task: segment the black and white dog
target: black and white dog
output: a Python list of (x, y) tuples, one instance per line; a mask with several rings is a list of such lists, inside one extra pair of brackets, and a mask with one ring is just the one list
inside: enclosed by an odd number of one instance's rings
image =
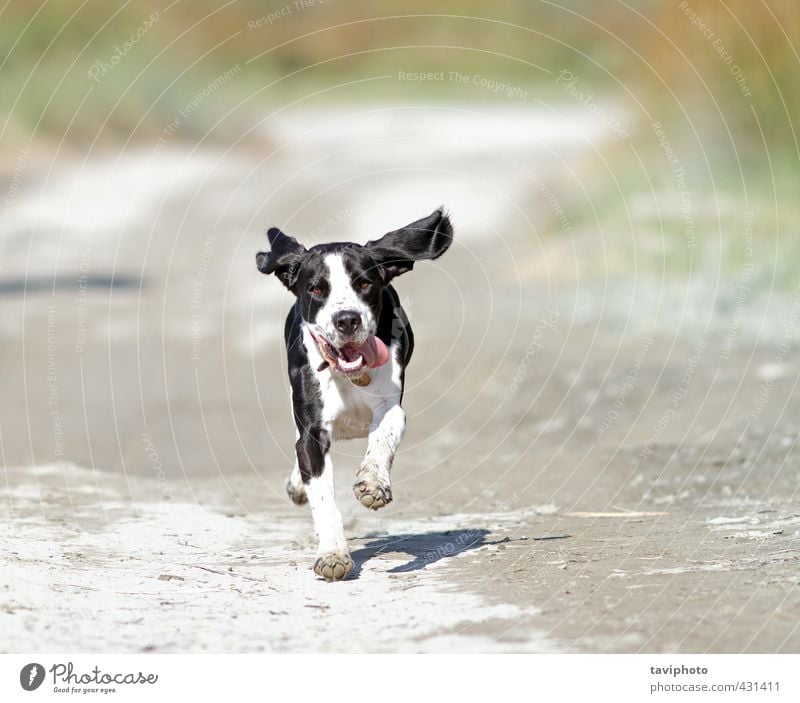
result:
[(414, 349), (413, 334), (390, 280), (412, 269), (416, 260), (439, 258), (450, 246), (453, 233), (448, 216), (440, 208), (427, 217), (361, 246), (354, 243), (329, 243), (306, 248), (275, 227), (267, 232), (271, 250), (255, 256), (261, 273), (274, 274), (297, 299), (286, 320), (284, 332), (297, 441), (295, 466), (285, 485), (288, 495), (297, 506), (309, 501), (318, 542), (317, 557), (313, 569), (317, 575), (329, 581), (343, 580), (352, 572), (353, 564), (344, 534), (341, 515), (335, 504), (330, 448), (331, 440), (368, 437), (368, 449), (355, 478), (354, 495), (364, 506), (377, 510), (392, 501), (390, 467), (405, 430), (405, 413), (401, 407), (405, 370)]

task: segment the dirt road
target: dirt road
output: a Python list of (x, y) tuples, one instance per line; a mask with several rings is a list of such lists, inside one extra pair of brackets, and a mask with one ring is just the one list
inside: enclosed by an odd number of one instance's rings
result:
[[(27, 157), (12, 198), (4, 203), (0, 272), (0, 447), (4, 466), (0, 617), (0, 651), (411, 651), (760, 652), (799, 651), (800, 633), (797, 381), (800, 371), (791, 348), (797, 317), (789, 300), (759, 316), (723, 309), (678, 283), (668, 289), (656, 279), (582, 275), (601, 254), (594, 231), (570, 226), (564, 179), (593, 140), (606, 138), (596, 124), (470, 107), (381, 108), (306, 110), (269, 120), (260, 142), (223, 150), (181, 148), (50, 160)], [(420, 267), (397, 284), (419, 341), (405, 390), (409, 429), (394, 469), (394, 504), (376, 514), (362, 509), (349, 492), (363, 443), (338, 444), (334, 456), (339, 502), (357, 565), (355, 578), (336, 585), (317, 581), (310, 570), (314, 548), (310, 516), (282, 495), (293, 446), (280, 329), (291, 300), (275, 281), (258, 275), (253, 259), (267, 225), (277, 224), (308, 243), (345, 238), (363, 241), (427, 213), (442, 202), (451, 209), (458, 244), (441, 260)]]

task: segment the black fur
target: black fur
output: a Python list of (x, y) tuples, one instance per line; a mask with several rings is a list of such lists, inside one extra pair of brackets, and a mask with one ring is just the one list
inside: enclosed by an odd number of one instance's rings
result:
[(271, 248), (270, 252), (259, 252), (256, 256), (257, 266), (262, 273), (269, 274), (274, 273), (288, 290), (293, 292), (300, 263), (308, 251), (293, 238), (283, 233), (277, 228), (269, 228), (267, 235)]
[(367, 242), (366, 248), (384, 271), (384, 281), (387, 282), (396, 276), (412, 270), (415, 261), (423, 259), (435, 259), (445, 253), (452, 242), (453, 232), (449, 218), (441, 207), (427, 217), (419, 220), (405, 227), (388, 233), (378, 240)]

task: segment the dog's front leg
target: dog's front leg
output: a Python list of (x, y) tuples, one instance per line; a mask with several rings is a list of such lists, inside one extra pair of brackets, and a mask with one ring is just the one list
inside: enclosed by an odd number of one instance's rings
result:
[(354, 565), (344, 534), (341, 515), (335, 503), (332, 462), (330, 456), (330, 433), (324, 428), (311, 428), (302, 432), (296, 444), (297, 459), (306, 495), (311, 508), (315, 530), (318, 542), (317, 557), (313, 568), (316, 574), (328, 581), (337, 581), (346, 578), (352, 571)]
[(357, 473), (356, 482), (353, 488), (356, 498), (366, 507), (376, 510), (392, 502), (390, 471), (395, 454), (404, 435), (406, 420), (404, 411), (397, 401), (376, 410), (370, 429), (366, 455)]

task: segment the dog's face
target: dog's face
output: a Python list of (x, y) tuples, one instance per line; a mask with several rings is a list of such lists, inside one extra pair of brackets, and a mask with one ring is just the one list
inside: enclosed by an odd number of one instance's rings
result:
[(301, 314), (317, 336), (321, 336), (338, 348), (350, 343), (361, 346), (367, 338), (375, 333), (380, 310), (384, 282), (377, 262), (371, 257), (367, 248), (353, 244), (332, 244), (313, 247), (303, 257), (298, 270), (294, 292), (298, 299)]
[(412, 269), (415, 261), (423, 259), (435, 259), (446, 251), (452, 240), (452, 228), (448, 218), (440, 208), (429, 216), (362, 246), (354, 243), (338, 243), (317, 245), (308, 250), (293, 238), (273, 227), (267, 234), (272, 250), (256, 254), (258, 268), (262, 273), (273, 274), (297, 297), (301, 314), (327, 359), (344, 373), (357, 373), (370, 362), (371, 346), (380, 314), (383, 288), (395, 277)]

